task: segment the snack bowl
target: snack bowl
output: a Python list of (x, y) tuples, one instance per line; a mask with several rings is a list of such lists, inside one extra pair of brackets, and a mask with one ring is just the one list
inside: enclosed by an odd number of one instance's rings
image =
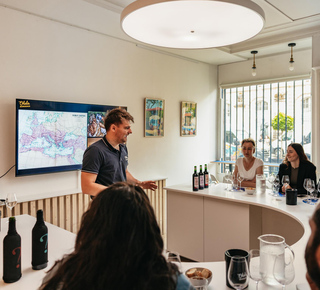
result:
[(209, 269), (200, 267), (194, 267), (185, 271), (185, 274), (187, 278), (188, 278), (192, 285), (192, 280), (195, 280), (190, 278), (194, 277), (203, 277), (207, 279), (209, 285), (212, 279), (212, 273)]
[(246, 193), (250, 195), (253, 195), (254, 191), (255, 193), (255, 188), (251, 187), (246, 187), (245, 190)]

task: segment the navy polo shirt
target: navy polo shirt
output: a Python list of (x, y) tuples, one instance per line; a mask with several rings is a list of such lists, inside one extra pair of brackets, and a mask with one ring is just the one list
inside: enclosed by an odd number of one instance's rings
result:
[(115, 149), (104, 137), (102, 139), (94, 143), (87, 148), (83, 156), (82, 171), (90, 173), (97, 174), (96, 183), (107, 186), (112, 184), (116, 182), (126, 181), (126, 169), (128, 165), (128, 153), (126, 145), (122, 144), (119, 144), (119, 150)]

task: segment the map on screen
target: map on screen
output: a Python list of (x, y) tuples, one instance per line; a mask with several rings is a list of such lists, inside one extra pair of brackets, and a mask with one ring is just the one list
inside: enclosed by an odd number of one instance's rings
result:
[(19, 110), (19, 126), (17, 138), (18, 138), (18, 169), (27, 169), (62, 166), (75, 165), (81, 164), (84, 151), (87, 147), (87, 113), (81, 112), (39, 111), (41, 110)]

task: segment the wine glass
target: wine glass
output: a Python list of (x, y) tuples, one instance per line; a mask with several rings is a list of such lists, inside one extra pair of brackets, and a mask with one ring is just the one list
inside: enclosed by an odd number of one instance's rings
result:
[(241, 184), (244, 179), (244, 176), (243, 178), (239, 172), (237, 174), (237, 180), (239, 181), (240, 185), (240, 191), (241, 189)]
[(17, 199), (16, 194), (12, 193), (8, 193), (5, 201), (6, 205), (6, 207), (10, 209), (10, 212), (12, 216), (12, 211), (13, 207), (17, 204)]
[(276, 176), (275, 177), (274, 173), (270, 173), (268, 177), (268, 181), (271, 185), (272, 186), (275, 180)]
[[(232, 190), (233, 178), (232, 174), (226, 174), (225, 176), (225, 180), (227, 183), (226, 191), (227, 190)], [(231, 189), (229, 189), (230, 186), (228, 185), (231, 184)]]
[(232, 256), (231, 259), (228, 271), (228, 278), (229, 284), (237, 290), (245, 289), (244, 288), (248, 286), (249, 280), (249, 274), (248, 265), (247, 261), (245, 257), (236, 256)]
[(316, 191), (315, 190), (315, 184), (314, 180), (310, 179), (309, 179), (306, 184), (307, 190), (308, 191), (310, 196), (308, 204), (314, 205), (315, 204), (312, 198), (312, 192)]
[(167, 262), (169, 262), (175, 264), (178, 268), (178, 269), (180, 273), (182, 269), (181, 260), (180, 256), (178, 252), (167, 252), (166, 257)]
[(274, 180), (273, 183), (273, 191), (272, 195), (274, 196), (278, 196), (280, 181), (279, 175), (276, 175)]
[(290, 183), (290, 180), (289, 175), (283, 175), (282, 178), (282, 183), (285, 187), (286, 189), (287, 187)]
[(266, 274), (266, 273), (261, 271), (260, 266), (261, 261), (260, 254), (260, 250), (258, 249), (253, 249), (249, 251), (249, 268), (250, 278), (255, 281), (256, 285), (256, 290), (258, 290), (258, 286), (259, 282), (263, 280)]
[(282, 285), (282, 289), (284, 290), (288, 284), (289, 284), (294, 280), (295, 274), (293, 263), (293, 258), (291, 254), (281, 254), (276, 256), (274, 264), (273, 273), (275, 279)]

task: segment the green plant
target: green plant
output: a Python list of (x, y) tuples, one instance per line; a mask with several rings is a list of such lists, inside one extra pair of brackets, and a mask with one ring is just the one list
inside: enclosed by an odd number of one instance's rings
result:
[(294, 118), (290, 116), (286, 116), (285, 114), (280, 112), (278, 115), (273, 118), (271, 123), (273, 130), (284, 132), (285, 131), (289, 131), (293, 130), (294, 126)]

